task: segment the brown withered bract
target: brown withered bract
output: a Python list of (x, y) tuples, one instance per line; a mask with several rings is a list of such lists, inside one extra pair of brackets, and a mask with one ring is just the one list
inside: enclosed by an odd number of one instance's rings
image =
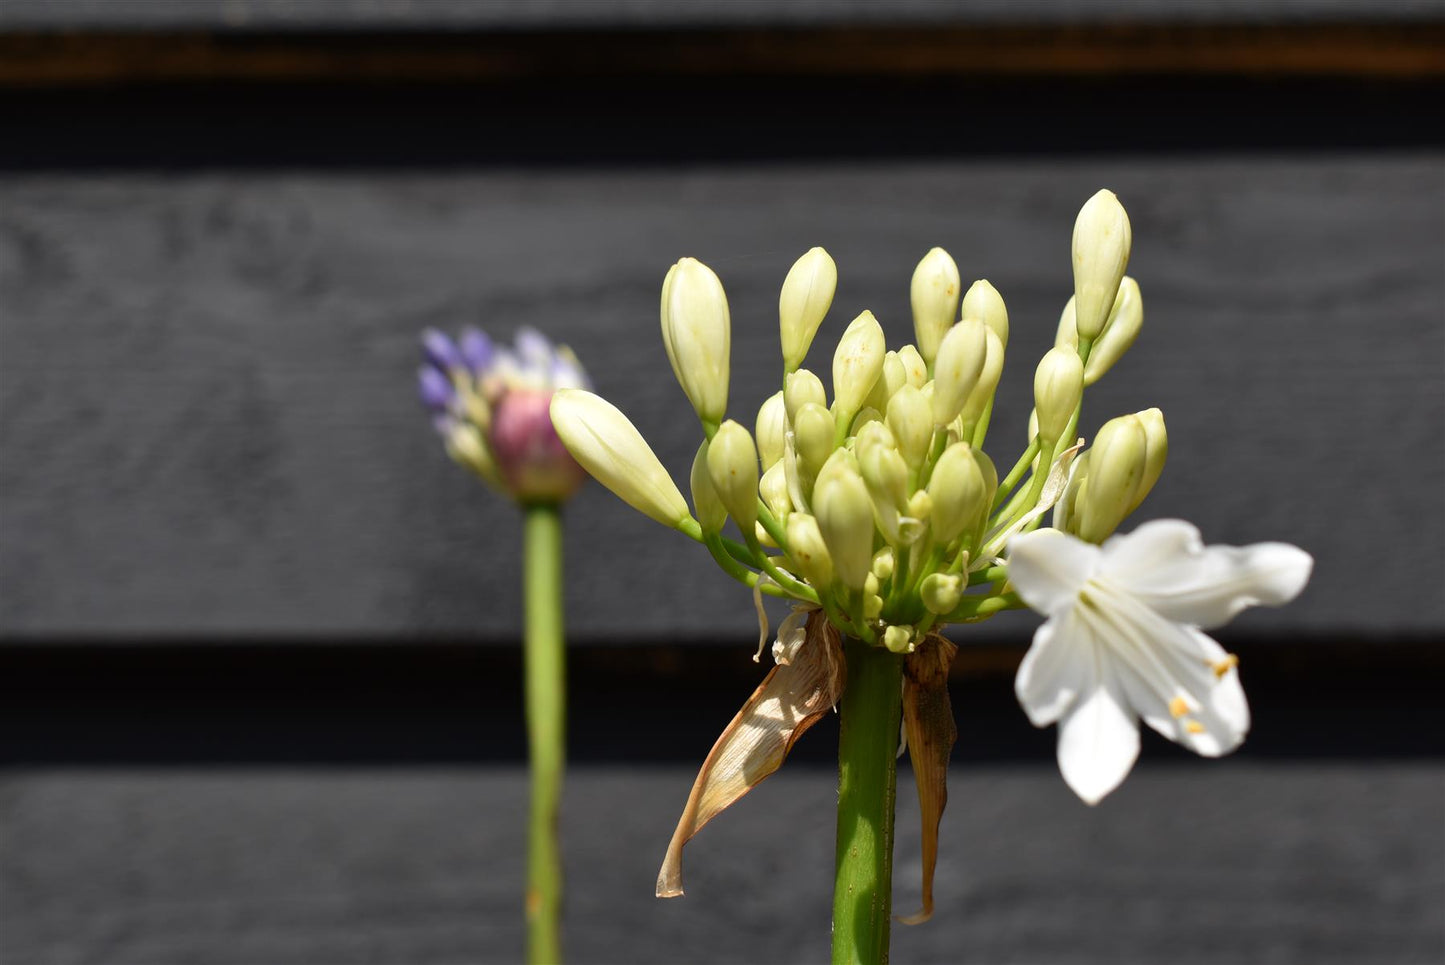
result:
[(957, 652), (957, 646), (936, 632), (928, 635), (915, 651), (905, 656), (903, 700), (904, 727), (919, 799), (922, 830), (922, 908), (916, 915), (897, 917), (904, 924), (921, 924), (933, 914), (933, 882), (938, 852), (938, 830), (947, 800), (946, 779), (951, 750), (957, 736), (948, 689), (949, 668)]

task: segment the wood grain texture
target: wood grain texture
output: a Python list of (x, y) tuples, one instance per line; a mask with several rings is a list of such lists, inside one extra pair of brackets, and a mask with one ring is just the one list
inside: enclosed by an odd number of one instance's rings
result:
[[(224, 965), (390, 962), (512, 962), (522, 949), (520, 880), (526, 784), (519, 768), (295, 771), (20, 771), (0, 776), (0, 948), (7, 962)], [(1421, 963), (1445, 955), (1438, 910), (1445, 895), (1445, 840), (1438, 816), (1445, 775), (1437, 764), (1245, 764), (1225, 761), (1142, 767), (1097, 810), (1079, 805), (1050, 766), (957, 768), (942, 833), (935, 920), (894, 932), (894, 960), (907, 962), (1194, 963)], [(683, 763), (657, 769), (579, 768), (570, 773), (562, 830), (568, 862), (566, 949), (570, 962), (814, 962), (827, 947), (832, 828), (817, 816), (832, 809), (836, 776), (830, 768), (787, 767), (693, 842), (688, 897), (663, 903), (651, 897), (651, 876), (693, 772)], [(919, 831), (907, 782), (901, 782), (897, 902), (917, 901)]]
[[(29, 636), (513, 634), (517, 628), (516, 513), (446, 462), (411, 394), (419, 328), (478, 322), (499, 333), (532, 324), (574, 345), (602, 391), (629, 413), (679, 479), (690, 462), (698, 431), (670, 375), (656, 330), (656, 291), (668, 264), (687, 253), (712, 264), (727, 286), (734, 314), (733, 410), (747, 421), (776, 379), (776, 288), (795, 254), (823, 243), (840, 264), (840, 293), (811, 363), (826, 372), (828, 345), (854, 312), (874, 308), (895, 344), (909, 337), (906, 286), (914, 261), (933, 243), (949, 247), (967, 277), (990, 277), (1009, 301), (1015, 332), (991, 449), (1006, 459), (1028, 413), (1028, 379), (1070, 288), (1066, 243), (1076, 205), (1101, 183), (1115, 188), (1130, 209), (1148, 321), (1139, 345), (1088, 398), (1084, 432), (1112, 414), (1159, 404), (1171, 425), (1171, 464), (1141, 514), (1188, 516), (1214, 541), (1293, 540), (1319, 560), (1312, 586), (1294, 607), (1247, 616), (1254, 631), (1437, 633), (1445, 626), (1442, 418), (1445, 169), (1435, 153), (1337, 158), (1122, 158), (1079, 163), (919, 162), (370, 174), (13, 175), (0, 185), (0, 634)], [(577, 641), (747, 637), (754, 622), (747, 592), (718, 575), (702, 551), (590, 487), (570, 510), (568, 611)], [(1001, 633), (1032, 625), (1001, 620)]]

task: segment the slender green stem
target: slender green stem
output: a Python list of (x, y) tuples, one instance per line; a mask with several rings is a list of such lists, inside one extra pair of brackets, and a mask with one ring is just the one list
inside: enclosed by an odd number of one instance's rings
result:
[(839, 787), (832, 953), (834, 965), (882, 965), (888, 961), (891, 914), (891, 882), (896, 786), (896, 761), (901, 719), (902, 657), (852, 638), (846, 639), (847, 684), (840, 708)]
[(1034, 435), (1029, 445), (1016, 463), (1005, 477), (998, 485), (993, 506), (995, 510), (1007, 500), (1010, 493), (1017, 484), (1038, 453), (1040, 443), (1038, 437)]
[(560, 912), (563, 878), (557, 826), (565, 764), (565, 656), (563, 614), (562, 527), (560, 508), (556, 503), (525, 506), (524, 588), (525, 596), (525, 691), (531, 774), (531, 803), (528, 844), (528, 882), (526, 895), (527, 961), (531, 965), (554, 965), (561, 961)]

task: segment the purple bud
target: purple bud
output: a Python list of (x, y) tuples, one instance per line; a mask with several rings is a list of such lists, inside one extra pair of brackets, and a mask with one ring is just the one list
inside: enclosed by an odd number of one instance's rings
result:
[(456, 398), (455, 388), (449, 379), (435, 368), (425, 364), (418, 369), (419, 392), (422, 403), (430, 410), (440, 413), (449, 411)]
[(451, 338), (436, 329), (428, 328), (423, 332), (421, 339), (424, 356), (431, 364), (445, 372), (450, 370), (466, 368), (466, 363), (461, 353)]
[(460, 352), (466, 363), (477, 379), (481, 378), (492, 364), (495, 353), (492, 341), (485, 333), (474, 327), (467, 327), (462, 330), (460, 341)]
[(550, 374), (554, 353), (551, 342), (541, 333), (530, 327), (521, 327), (515, 335), (516, 354), (520, 358), (523, 370), (528, 374), (544, 379)]
[(590, 389), (592, 384), (573, 353), (565, 347), (561, 347), (555, 356), (550, 373), (550, 383), (554, 389), (567, 388), (575, 388)]

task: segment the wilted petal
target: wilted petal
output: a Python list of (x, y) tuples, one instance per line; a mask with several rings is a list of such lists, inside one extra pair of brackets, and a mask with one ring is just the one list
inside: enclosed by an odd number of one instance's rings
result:
[(1166, 619), (1208, 628), (1222, 625), (1249, 605), (1283, 605), (1299, 594), (1309, 579), (1313, 561), (1309, 554), (1295, 546), (1275, 542), (1239, 547), (1219, 545), (1206, 547), (1197, 528), (1183, 520), (1157, 520), (1141, 526), (1128, 535), (1114, 537), (1106, 543), (1099, 574), (1130, 593)]
[(898, 918), (904, 924), (919, 924), (928, 920), (934, 911), (933, 883), (938, 851), (938, 830), (947, 800), (946, 777), (951, 750), (957, 735), (948, 689), (948, 672), (958, 648), (952, 642), (936, 633), (929, 635), (904, 661), (903, 711), (905, 732), (919, 800), (922, 836), (922, 908), (917, 914)]
[(1008, 565), (1009, 580), (1023, 600), (1034, 610), (1051, 615), (1066, 607), (1072, 606), (1082, 588), (1092, 577), (1099, 561), (1100, 552), (1098, 548), (1056, 530), (1043, 529), (1016, 537), (1009, 542)]
[(1136, 717), (1128, 706), (1107, 655), (1094, 654), (1091, 685), (1060, 723), (1057, 757), (1061, 772), (1066, 782), (1085, 803), (1093, 805), (1118, 786), (1131, 770), (1139, 752), (1139, 738)]
[(657, 897), (682, 896), (681, 862), (683, 846), (709, 821), (778, 769), (798, 737), (834, 706), (842, 695), (845, 682), (845, 665), (840, 637), (820, 611), (813, 611), (807, 619), (805, 639), (786, 664), (779, 664), (766, 677), (718, 739), (701, 768), (669, 846), (655, 886)]

